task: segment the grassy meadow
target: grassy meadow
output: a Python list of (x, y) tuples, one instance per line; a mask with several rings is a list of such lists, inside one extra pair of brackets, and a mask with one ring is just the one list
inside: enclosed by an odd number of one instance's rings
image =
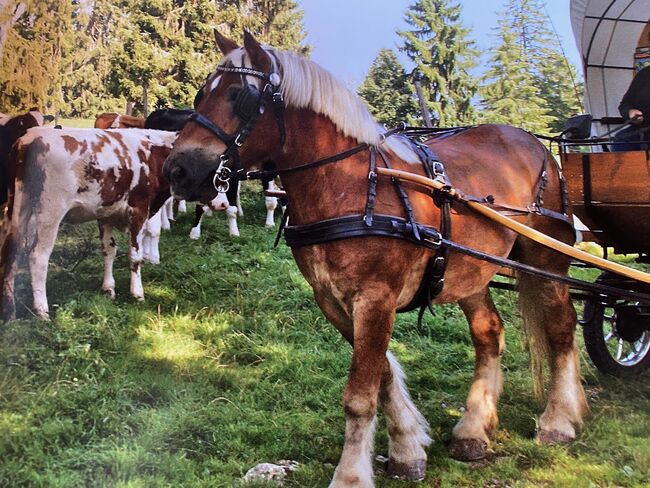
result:
[[(269, 483), (244, 484), (240, 478), (255, 464), (290, 459), (301, 465), (283, 484), (288, 487), (327, 487), (342, 448), (344, 424), (341, 396), (352, 351), (320, 313), (286, 246), (272, 247), (275, 232), (263, 228), (265, 209), (259, 191), (249, 188), (242, 197), (246, 214), (240, 221), (241, 239), (229, 239), (224, 214), (205, 219), (201, 240), (189, 241), (191, 215), (181, 215), (161, 240), (161, 265), (143, 267), (146, 302), (138, 303), (128, 297), (128, 262), (122, 237), (116, 267), (116, 301), (100, 294), (102, 263), (95, 225), (64, 227), (51, 261), (48, 284), (52, 323), (26, 319), (0, 325), (0, 487), (252, 487), (277, 486)], [(495, 291), (495, 300), (507, 324), (507, 350), (503, 360), (505, 383), (500, 405), (501, 425), (488, 460), (465, 464), (449, 458), (447, 450), (452, 428), (461, 415), (473, 368), (473, 348), (463, 315), (456, 306), (439, 307), (418, 331), (415, 313), (399, 315), (391, 347), (404, 366), (414, 400), (431, 424), (432, 436), (426, 480), (418, 485), (386, 479), (377, 465), (377, 487), (633, 487), (650, 486), (650, 385), (648, 374), (630, 381), (598, 376), (583, 351), (583, 375), (593, 414), (576, 442), (569, 446), (540, 446), (531, 438), (541, 409), (533, 397), (514, 294)], [(375, 453), (387, 454), (386, 425), (380, 416)]]

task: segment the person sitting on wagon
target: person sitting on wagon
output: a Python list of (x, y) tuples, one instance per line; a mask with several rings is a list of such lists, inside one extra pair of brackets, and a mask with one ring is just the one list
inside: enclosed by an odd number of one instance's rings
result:
[(623, 117), (630, 125), (617, 133), (614, 137), (613, 151), (622, 151), (645, 150), (649, 148), (650, 134), (650, 66), (646, 66), (637, 73), (620, 103), (619, 110)]

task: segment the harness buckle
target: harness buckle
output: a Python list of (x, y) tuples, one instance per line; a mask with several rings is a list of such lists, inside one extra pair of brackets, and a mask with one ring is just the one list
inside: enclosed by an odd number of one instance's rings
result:
[(445, 176), (445, 172), (444, 165), (439, 161), (436, 160), (432, 161), (432, 168), (434, 176), (438, 177), (442, 177)]
[(235, 146), (240, 147), (242, 146), (244, 141), (241, 140), (241, 138), (243, 134), (243, 132), (241, 132), (237, 134), (237, 135), (234, 142)]
[(371, 170), (368, 174), (368, 180), (370, 180), (372, 182), (376, 182), (378, 176), (376, 172)]
[[(438, 248), (442, 246), (442, 237), (440, 233), (436, 231), (435, 235), (431, 235), (428, 231), (423, 240), (435, 248)], [(437, 257), (436, 260), (438, 259)]]

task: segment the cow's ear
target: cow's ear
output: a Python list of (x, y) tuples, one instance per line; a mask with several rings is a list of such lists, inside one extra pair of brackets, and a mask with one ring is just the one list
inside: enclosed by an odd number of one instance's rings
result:
[(220, 50), (224, 55), (228, 55), (232, 51), (240, 47), (233, 41), (229, 39), (224, 36), (216, 29), (214, 29), (214, 34), (216, 43)]
[(265, 71), (270, 71), (272, 67), (271, 61), (268, 55), (254, 36), (250, 32), (245, 30), (244, 33), (244, 47), (250, 58), (253, 65), (254, 66)]

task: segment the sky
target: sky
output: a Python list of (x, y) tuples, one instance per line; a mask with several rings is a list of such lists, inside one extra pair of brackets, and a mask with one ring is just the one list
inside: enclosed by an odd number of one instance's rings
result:
[[(381, 48), (391, 48), (396, 51), (401, 39), (395, 32), (408, 28), (403, 15), (414, 0), (297, 0), (303, 9), (305, 26), (308, 33), (307, 41), (313, 48), (311, 59), (331, 72), (351, 88), (359, 86)], [(460, 0), (463, 25), (471, 29), (470, 37), (476, 41), (479, 48), (484, 51), (496, 43), (497, 12), (503, 9), (504, 2), (500, 0)], [(581, 66), (569, 19), (569, 0), (546, 0), (547, 11), (560, 38), (567, 57), (577, 67)], [(403, 64), (409, 69), (409, 59), (398, 53)], [(484, 53), (480, 63), (486, 65), (487, 57)]]

